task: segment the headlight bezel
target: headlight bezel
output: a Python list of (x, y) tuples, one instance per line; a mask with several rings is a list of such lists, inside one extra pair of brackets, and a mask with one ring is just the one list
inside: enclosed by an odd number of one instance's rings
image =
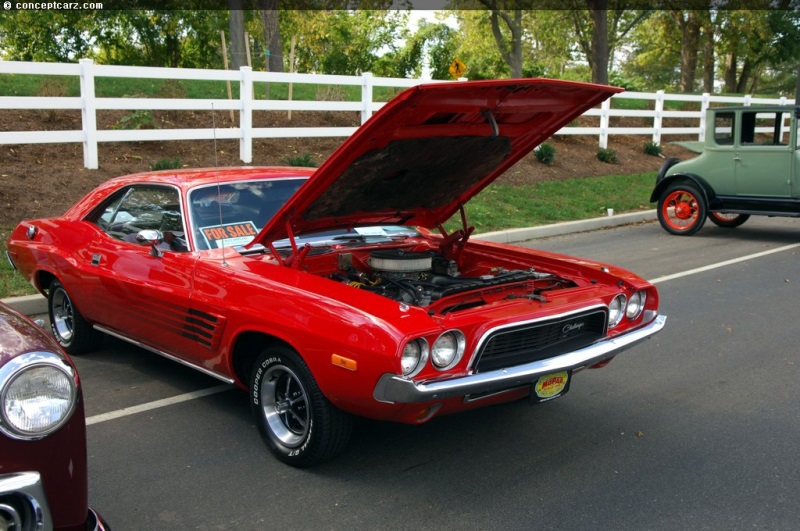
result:
[[(30, 441), (42, 439), (56, 432), (69, 422), (77, 407), (79, 391), (73, 367), (57, 354), (45, 351), (38, 351), (25, 353), (14, 358), (0, 368), (0, 432), (13, 439)], [(68, 388), (67, 406), (62, 411), (59, 417), (44, 428), (33, 431), (20, 428), (14, 420), (8, 416), (6, 403), (9, 393), (15, 385), (20, 383), (20, 379), (38, 369), (48, 369), (57, 371), (66, 381)]]
[(627, 306), (627, 297), (622, 293), (615, 296), (608, 305), (608, 330), (613, 329), (621, 323), (626, 312)]
[[(403, 377), (412, 378), (421, 372), (426, 365), (430, 354), (430, 348), (427, 341), (423, 338), (415, 338), (406, 342), (401, 353), (400, 362), (400, 370)], [(416, 364), (409, 370), (407, 372), (403, 365), (406, 349), (415, 344), (419, 352)]]
[[(627, 303), (625, 311), (625, 316), (629, 321), (633, 321), (639, 318), (642, 314), (647, 301), (647, 294), (645, 290), (636, 290), (631, 296)], [(632, 308), (636, 309), (632, 314), (631, 311)]]
[[(460, 330), (452, 329), (444, 332), (438, 336), (431, 347), (431, 364), (437, 371), (445, 371), (450, 369), (456, 365), (463, 357), (466, 347), (466, 337)], [(437, 363), (436, 359), (437, 357), (435, 353), (438, 343), (448, 337), (452, 337), (455, 344), (454, 347), (455, 350), (451, 358), (445, 363)]]

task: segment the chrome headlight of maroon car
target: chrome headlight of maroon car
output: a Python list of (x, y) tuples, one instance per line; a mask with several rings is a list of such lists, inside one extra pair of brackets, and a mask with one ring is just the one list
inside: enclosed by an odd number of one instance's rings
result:
[(12, 360), (0, 369), (0, 430), (11, 438), (30, 440), (42, 438), (59, 429), (70, 417), (77, 403), (77, 391), (73, 369), (56, 354), (48, 352), (29, 352)]

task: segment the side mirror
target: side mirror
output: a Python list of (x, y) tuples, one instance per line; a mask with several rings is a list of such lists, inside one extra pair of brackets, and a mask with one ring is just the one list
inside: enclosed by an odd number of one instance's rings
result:
[(137, 233), (136, 240), (140, 245), (151, 245), (150, 255), (154, 257), (159, 257), (163, 256), (163, 252), (156, 247), (164, 241), (163, 234), (157, 230), (142, 230)]

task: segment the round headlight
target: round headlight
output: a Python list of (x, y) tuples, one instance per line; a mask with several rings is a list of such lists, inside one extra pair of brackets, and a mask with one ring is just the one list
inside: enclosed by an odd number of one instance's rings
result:
[(625, 315), (629, 320), (633, 320), (639, 317), (643, 311), (646, 299), (646, 293), (643, 291), (636, 291), (631, 297), (626, 310)]
[(23, 439), (36, 439), (41, 438), (59, 429), (70, 417), (77, 403), (77, 390), (71, 367), (65, 363), (58, 357), (49, 353), (33, 353), (16, 358), (4, 367), (4, 373), (0, 379), (4, 384), (0, 393), (2, 421), (0, 427), (11, 437)]
[(618, 294), (611, 302), (609, 306), (609, 314), (608, 318), (609, 320), (608, 329), (613, 328), (619, 324), (625, 312), (626, 298), (624, 294)]
[(405, 346), (401, 358), (401, 368), (403, 375), (408, 376), (413, 375), (421, 369), (428, 354), (427, 344), (423, 339), (410, 340)]
[(441, 370), (450, 368), (459, 361), (465, 349), (465, 339), (463, 334), (455, 329), (442, 334), (434, 343), (431, 349), (431, 361), (436, 368)]

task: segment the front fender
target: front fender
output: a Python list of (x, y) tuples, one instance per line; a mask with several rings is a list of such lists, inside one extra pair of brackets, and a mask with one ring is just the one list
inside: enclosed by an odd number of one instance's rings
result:
[(677, 181), (689, 181), (696, 185), (707, 205), (710, 205), (715, 200), (716, 195), (712, 187), (701, 177), (695, 174), (689, 173), (677, 173), (671, 175), (663, 176), (658, 180), (649, 200), (651, 202), (657, 202), (666, 189), (673, 183)]

